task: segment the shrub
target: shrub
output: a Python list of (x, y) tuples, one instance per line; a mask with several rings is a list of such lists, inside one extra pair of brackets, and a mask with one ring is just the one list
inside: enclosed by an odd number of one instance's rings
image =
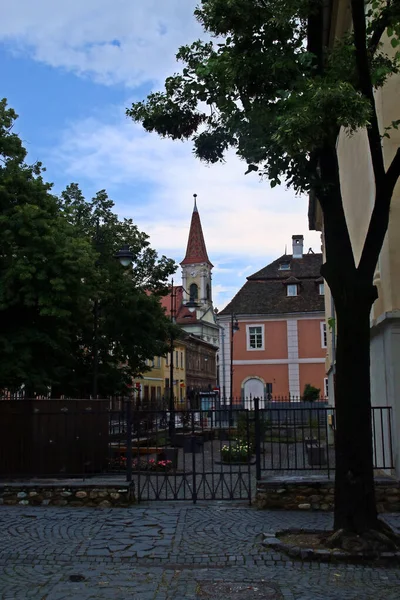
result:
[(238, 439), (234, 445), (224, 445), (221, 449), (221, 457), (223, 462), (228, 462), (232, 463), (239, 462), (245, 462), (249, 460), (251, 454), (250, 449), (248, 445), (243, 443)]
[[(239, 413), (237, 427), (237, 432), (236, 436), (239, 441), (244, 444), (249, 444), (251, 453), (255, 453), (255, 427), (254, 412), (250, 412), (246, 413)], [(262, 411), (260, 411), (260, 440), (263, 441), (269, 424)]]
[(303, 391), (302, 400), (305, 402), (313, 402), (319, 399), (320, 395), (320, 388), (315, 387), (310, 384), (306, 384)]

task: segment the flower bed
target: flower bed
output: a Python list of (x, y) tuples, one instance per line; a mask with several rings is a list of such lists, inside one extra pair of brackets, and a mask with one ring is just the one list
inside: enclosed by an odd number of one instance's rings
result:
[(165, 472), (173, 470), (173, 462), (170, 460), (157, 460), (151, 459), (149, 460), (137, 459), (132, 462), (132, 469), (135, 471), (150, 471)]
[(238, 440), (235, 444), (228, 445), (224, 445), (221, 449), (221, 461), (224, 463), (245, 463), (249, 461), (251, 457), (251, 453), (248, 444), (244, 443)]
[[(151, 459), (147, 460), (143, 459), (136, 459), (132, 461), (132, 471), (154, 471), (163, 472), (169, 471), (173, 469), (173, 462), (170, 460), (159, 460)], [(109, 466), (111, 470), (126, 470), (127, 464), (127, 458), (124, 456), (119, 456), (114, 458), (109, 461)]]

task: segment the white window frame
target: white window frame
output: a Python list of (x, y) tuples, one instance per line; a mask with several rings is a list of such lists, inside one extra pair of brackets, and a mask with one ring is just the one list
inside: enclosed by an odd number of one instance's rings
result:
[(321, 348), (327, 348), (327, 325), (325, 321), (321, 321), (320, 323), (321, 343)]
[(324, 283), (322, 282), (323, 283), (319, 283), (319, 294), (320, 296), (324, 296), (325, 294)]
[[(287, 284), (287, 296), (290, 297), (296, 297), (298, 294), (298, 284)], [(296, 292), (294, 293), (289, 293), (289, 291), (290, 289), (294, 291)]]
[(290, 267), (290, 261), (286, 261), (288, 262), (283, 262), (279, 264), (279, 268), (278, 270), (286, 271), (291, 270)]
[[(263, 351), (265, 348), (265, 331), (264, 324), (256, 323), (246, 324), (246, 347), (247, 351)], [(256, 348), (252, 348), (250, 345), (250, 329), (257, 327), (261, 328), (261, 337), (262, 343), (261, 347)]]
[(329, 398), (329, 381), (327, 377), (325, 378), (324, 379), (324, 396), (325, 398)]

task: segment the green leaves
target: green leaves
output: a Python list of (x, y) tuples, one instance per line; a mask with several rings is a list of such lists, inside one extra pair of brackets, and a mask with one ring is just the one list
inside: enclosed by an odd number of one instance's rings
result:
[[(305, 0), (255, 0), (250, 3), (246, 0), (202, 0), (194, 15), (215, 41), (196, 41), (179, 49), (176, 57), (183, 65), (182, 73), (174, 75), (166, 80), (164, 92), (151, 93), (145, 101), (133, 104), (126, 113), (146, 129), (174, 139), (191, 139), (196, 157), (210, 163), (223, 161), (226, 152), (231, 146), (247, 164), (256, 165), (274, 186), (285, 178), (297, 191), (306, 192), (316, 177), (315, 169), (309, 160), (310, 155), (327, 142), (332, 143), (341, 127), (351, 133), (369, 124), (371, 109), (369, 102), (360, 92), (352, 32), (346, 34), (332, 47), (324, 47), (321, 39), (320, 55), (316, 56), (310, 49), (308, 21), (322, 7), (320, 0), (310, 3)], [(391, 3), (390, 10), (378, 1), (372, 8), (367, 25), (369, 40), (374, 49), (386, 25), (395, 46), (399, 37), (399, 3)], [(390, 57), (381, 51), (380, 47), (371, 51), (371, 76), (375, 88), (381, 87), (390, 75), (398, 71), (399, 56)]]
[[(147, 234), (139, 231), (130, 218), (120, 221), (113, 211), (114, 203), (103, 189), (87, 202), (76, 183), (69, 185), (59, 198), (51, 194), (51, 185), (43, 181), (41, 163), (31, 166), (24, 164), (25, 151), (18, 136), (11, 132), (16, 114), (2, 101), (0, 107), (0, 234), (2, 241), (0, 261), (0, 389), (17, 389), (23, 384), (29, 393), (47, 391), (51, 386), (53, 395), (58, 393), (73, 396), (90, 395), (93, 372), (94, 304), (98, 304), (99, 391), (102, 395), (123, 391), (126, 381), (146, 369), (145, 360), (166, 352), (170, 323), (166, 318), (159, 302), (160, 295), (166, 292), (167, 279), (176, 269), (174, 261), (161, 257), (150, 247)], [(135, 257), (133, 269), (124, 270), (113, 257), (123, 244), (129, 244)]]

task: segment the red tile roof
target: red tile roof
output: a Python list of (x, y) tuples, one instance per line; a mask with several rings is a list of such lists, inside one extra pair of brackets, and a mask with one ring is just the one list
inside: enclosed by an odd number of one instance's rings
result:
[(211, 267), (213, 266), (208, 257), (199, 214), (195, 201), (195, 204), (192, 216), (187, 246), (186, 254), (184, 260), (180, 263), (181, 265), (188, 264), (208, 263)]
[(161, 304), (165, 310), (168, 317), (171, 317), (172, 307), (173, 306), (174, 315), (176, 320), (176, 324), (181, 324), (196, 323), (197, 321), (196, 312), (192, 313), (183, 303), (183, 290), (182, 286), (173, 286), (173, 293), (171, 296), (171, 286), (169, 289), (169, 294), (161, 298)]

